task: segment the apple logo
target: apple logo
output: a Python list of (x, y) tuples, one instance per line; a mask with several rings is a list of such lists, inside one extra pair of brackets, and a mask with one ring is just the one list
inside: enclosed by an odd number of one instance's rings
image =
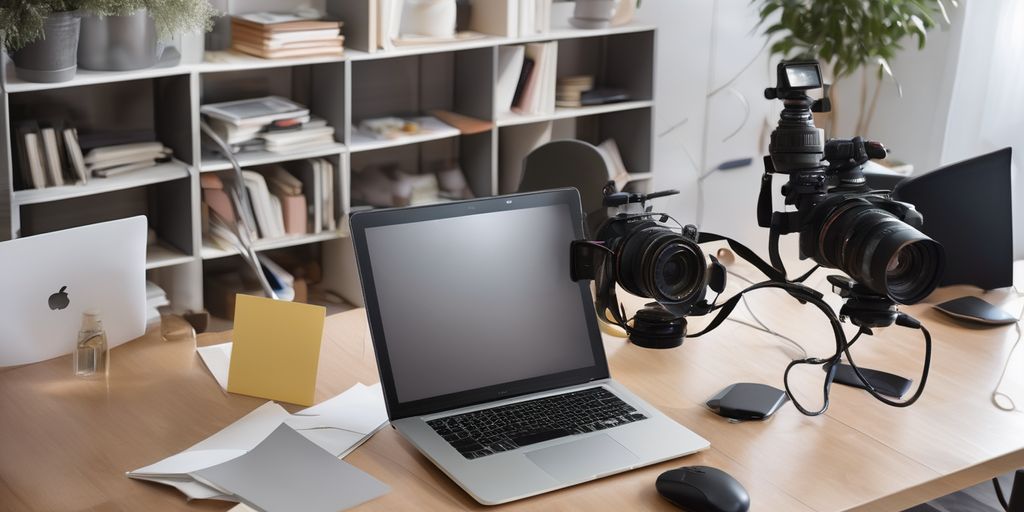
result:
[(49, 296), (48, 302), (50, 310), (62, 310), (68, 307), (70, 302), (69, 297), (66, 291), (67, 286), (62, 286), (58, 292)]

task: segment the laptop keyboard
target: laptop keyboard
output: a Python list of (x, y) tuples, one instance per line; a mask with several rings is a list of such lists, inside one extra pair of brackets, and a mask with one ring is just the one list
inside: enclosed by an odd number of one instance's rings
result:
[(426, 423), (467, 459), (474, 459), (557, 438), (601, 430), (648, 418), (601, 386), (589, 389), (431, 420)]

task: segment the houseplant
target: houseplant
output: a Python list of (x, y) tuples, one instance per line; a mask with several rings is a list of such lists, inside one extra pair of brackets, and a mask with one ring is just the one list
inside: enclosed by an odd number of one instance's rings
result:
[(6, 2), (0, 9), (0, 44), (10, 55), (15, 64), (16, 75), (23, 80), (38, 82), (60, 82), (72, 79), (76, 71), (77, 53), (80, 25), (80, 20), (76, 12), (79, 3), (74, 0), (27, 0), (18, 2)]
[(84, 12), (79, 47), (79, 65), (86, 69), (103, 70), (124, 70), (145, 68), (154, 65), (159, 58), (159, 42), (168, 40), (177, 34), (209, 30), (217, 13), (207, 0), (81, 0), (81, 7)]
[(833, 105), (831, 127), (837, 127), (837, 82), (864, 67), (875, 66), (877, 71), (874, 75), (874, 91), (868, 101), (868, 73), (862, 73), (861, 106), (855, 133), (865, 133), (873, 116), (883, 77), (895, 78), (890, 61), (902, 47), (904, 39), (915, 40), (919, 50), (925, 46), (928, 31), (936, 25), (936, 18), (940, 16), (948, 25), (949, 19), (945, 1), (956, 7), (956, 0), (835, 0), (825, 1), (803, 0), (754, 0), (761, 4), (759, 14), (762, 25), (774, 20), (763, 32), (774, 39), (769, 51), (784, 58), (804, 58), (817, 59), (831, 73)]

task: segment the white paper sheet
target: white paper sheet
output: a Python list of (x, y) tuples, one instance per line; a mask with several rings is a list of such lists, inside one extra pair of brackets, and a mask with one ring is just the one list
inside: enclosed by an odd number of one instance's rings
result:
[[(331, 399), (291, 415), (281, 406), (273, 402), (268, 402), (206, 439), (181, 452), (150, 465), (128, 473), (128, 477), (156, 482), (175, 487), (190, 499), (217, 499), (229, 501), (240, 501), (231, 492), (195, 480), (190, 474), (236, 459), (250, 452), (274, 432), (282, 423), (286, 423), (306, 438), (335, 457), (343, 457), (356, 448), (387, 423), (387, 414), (380, 385), (367, 386), (358, 383), (351, 388)], [(214, 354), (223, 354), (223, 347), (215, 346)], [(227, 349), (230, 354), (230, 343)]]
[(201, 347), (196, 347), (200, 357), (219, 385), (226, 391), (227, 389), (230, 360), (232, 349), (232, 343), (229, 342), (221, 344)]

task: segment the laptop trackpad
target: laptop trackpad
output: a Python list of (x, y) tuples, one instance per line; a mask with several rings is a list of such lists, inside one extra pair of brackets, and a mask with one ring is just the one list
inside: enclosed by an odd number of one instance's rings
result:
[(632, 466), (638, 462), (638, 457), (606, 434), (601, 434), (580, 440), (537, 450), (525, 454), (529, 459), (553, 477), (564, 482), (577, 482), (590, 479)]

